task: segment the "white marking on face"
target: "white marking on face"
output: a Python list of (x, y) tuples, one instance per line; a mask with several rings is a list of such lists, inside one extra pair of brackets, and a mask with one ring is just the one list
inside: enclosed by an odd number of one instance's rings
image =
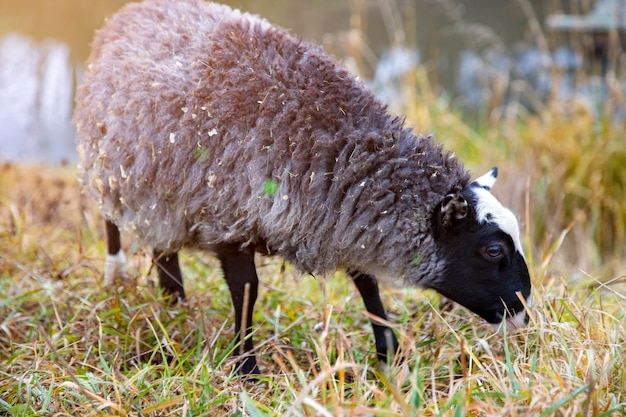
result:
[(511, 236), (516, 249), (525, 259), (522, 247), (518, 222), (515, 216), (510, 210), (505, 207), (492, 195), (490, 191), (480, 187), (471, 187), (477, 198), (476, 207), (477, 221), (482, 224), (487, 223), (494, 223), (504, 232)]

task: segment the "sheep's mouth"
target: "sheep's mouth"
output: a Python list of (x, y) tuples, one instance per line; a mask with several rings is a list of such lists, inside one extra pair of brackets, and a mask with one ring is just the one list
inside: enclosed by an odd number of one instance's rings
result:
[(488, 314), (483, 316), (492, 326), (497, 331), (502, 333), (505, 327), (510, 333), (527, 327), (530, 320), (529, 311), (530, 308), (533, 304), (533, 297), (529, 295), (523, 299), (520, 293), (517, 294), (520, 299), (515, 308), (508, 307), (503, 310), (499, 309), (490, 310)]
[(503, 315), (503, 313), (497, 313), (496, 316), (499, 316), (499, 320), (491, 322), (490, 323), (496, 332), (503, 333), (506, 328), (506, 332), (516, 332), (516, 331), (527, 327), (529, 321), (529, 317), (525, 310), (516, 313)]

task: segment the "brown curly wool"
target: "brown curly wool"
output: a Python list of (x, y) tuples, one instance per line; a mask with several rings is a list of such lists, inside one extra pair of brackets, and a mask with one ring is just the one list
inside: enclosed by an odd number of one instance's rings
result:
[(321, 273), (346, 268), (402, 279), (417, 286), (426, 275), (437, 273), (443, 265), (432, 235), (430, 218), (436, 205), (452, 190), (462, 190), (469, 182), (469, 175), (457, 158), (444, 150), (428, 136), (415, 135), (400, 118), (391, 117), (382, 103), (357, 79), (316, 47), (259, 18), (221, 5), (194, 0), (177, 1), (159, 0), (127, 5), (97, 33), (82, 85), (77, 92), (75, 116), (80, 144), (82, 182), (98, 197), (106, 217), (136, 234), (145, 243), (161, 251), (176, 251), (186, 246), (209, 250), (222, 243), (249, 244), (264, 252), (280, 254), (303, 271)]

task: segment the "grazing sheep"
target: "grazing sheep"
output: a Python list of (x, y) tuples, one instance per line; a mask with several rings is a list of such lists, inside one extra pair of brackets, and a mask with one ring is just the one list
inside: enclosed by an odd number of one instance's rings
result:
[[(525, 325), (523, 299), (530, 297), (530, 280), (519, 237), (518, 221), (489, 193), (498, 172), (494, 169), (474, 182), (454, 155), (445, 151), (428, 136), (417, 136), (398, 118), (394, 118), (363, 84), (317, 48), (256, 17), (221, 5), (194, 0), (180, 1), (157, 0), (127, 5), (96, 34), (86, 74), (77, 94), (75, 116), (80, 144), (81, 182), (97, 196), (107, 221), (108, 253), (105, 278), (110, 281), (124, 262), (118, 227), (124, 227), (153, 249), (161, 285), (169, 294), (185, 298), (177, 252), (186, 246), (213, 252), (221, 263), (235, 309), (236, 343), (244, 331), (239, 371), (244, 374), (259, 373), (250, 335), (258, 284), (254, 263), (254, 252), (282, 255), (300, 270), (320, 274), (343, 268), (351, 275), (371, 315), (386, 320), (376, 277), (405, 285), (434, 289), (495, 324)], [(372, 321), (378, 357), (385, 360), (399, 345), (392, 331), (378, 320)]]

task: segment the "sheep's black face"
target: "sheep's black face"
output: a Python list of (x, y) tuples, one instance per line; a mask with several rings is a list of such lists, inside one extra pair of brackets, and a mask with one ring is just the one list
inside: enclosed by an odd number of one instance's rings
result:
[(531, 290), (530, 277), (521, 246), (517, 221), (512, 213), (501, 205), (490, 192), (498, 171), (494, 169), (486, 175), (473, 182), (460, 192), (448, 195), (435, 211), (433, 218), (433, 228), (440, 252), (445, 259), (446, 267), (443, 275), (428, 283), (429, 287), (476, 313), (490, 323), (500, 324), (505, 317), (508, 323), (514, 326), (524, 325), (524, 306), (518, 295), (529, 301)]
[(524, 307), (517, 293), (527, 300), (530, 295), (530, 278), (523, 255), (517, 250), (511, 238), (495, 224), (479, 225), (475, 223), (455, 236), (443, 236), (439, 243), (446, 258), (447, 267), (443, 276), (433, 283), (432, 287), (443, 295), (475, 312), (489, 322), (496, 324), (501, 323), (504, 317), (511, 318), (524, 311)]

